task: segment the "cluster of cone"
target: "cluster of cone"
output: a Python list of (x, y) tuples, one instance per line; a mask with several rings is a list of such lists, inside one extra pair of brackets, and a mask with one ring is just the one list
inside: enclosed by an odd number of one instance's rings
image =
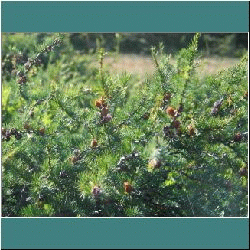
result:
[(217, 115), (219, 111), (223, 101), (223, 98), (221, 98), (221, 99), (215, 102), (212, 109), (211, 110), (211, 115)]
[(102, 96), (101, 98), (95, 101), (95, 106), (99, 108), (101, 112), (100, 111), (101, 119), (101, 123), (105, 123), (109, 122), (112, 118), (112, 117), (109, 113), (109, 108), (108, 110), (107, 104), (104, 98)]
[[(46, 53), (54, 50), (56, 46), (60, 46), (62, 43), (62, 41), (60, 39), (56, 38), (53, 42), (53, 44), (47, 46), (39, 53), (34, 57), (36, 58), (28, 58), (28, 61), (24, 64), (25, 72), (27, 72), (31, 69), (33, 65), (38, 67), (39, 66), (42, 64), (42, 58), (43, 54), (47, 54)], [(17, 74), (17, 83), (22, 85), (23, 84), (27, 82), (27, 77), (23, 71), (18, 71)]]
[[(178, 109), (177, 109), (171, 106), (168, 106), (166, 110), (166, 113), (171, 117), (172, 121), (171, 125), (169, 126), (165, 126), (163, 131), (166, 137), (170, 137), (171, 138), (177, 135), (180, 135), (181, 133), (181, 123), (178, 119), (178, 118), (181, 114), (183, 110), (183, 106), (181, 103)], [(195, 134), (195, 130), (194, 126), (190, 124), (190, 125), (187, 126), (187, 133), (191, 136), (193, 136)], [(169, 102), (171, 98), (171, 94), (170, 93), (166, 93), (163, 100), (165, 104)]]
[(14, 135), (17, 140), (21, 139), (22, 137), (22, 136), (21, 132), (17, 131), (17, 129), (13, 128), (9, 130), (9, 129), (2, 128), (2, 141), (8, 141), (10, 140), (12, 135)]

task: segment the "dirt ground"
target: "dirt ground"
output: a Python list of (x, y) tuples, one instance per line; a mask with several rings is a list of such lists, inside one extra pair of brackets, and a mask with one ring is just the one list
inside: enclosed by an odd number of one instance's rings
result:
[[(133, 54), (125, 55), (120, 54), (115, 56), (106, 56), (104, 60), (104, 64), (108, 65), (111, 73), (118, 73), (127, 72), (133, 74), (137, 74), (143, 78), (147, 75), (152, 75), (154, 70), (154, 65), (151, 57), (142, 56)], [(240, 62), (240, 59), (236, 58), (204, 58), (198, 61), (197, 60), (198, 66), (197, 71), (201, 76), (205, 76), (210, 74), (214, 74), (224, 69), (232, 66)], [(169, 61), (173, 64), (176, 62), (172, 59)]]

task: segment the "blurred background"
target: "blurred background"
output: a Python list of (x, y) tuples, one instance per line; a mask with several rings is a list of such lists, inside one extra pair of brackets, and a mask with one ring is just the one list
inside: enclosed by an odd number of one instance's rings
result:
[[(90, 57), (100, 48), (104, 48), (108, 52), (103, 63), (108, 66), (110, 71), (114, 73), (120, 73), (125, 71), (129, 73), (136, 74), (142, 77), (146, 74), (151, 75), (154, 70), (154, 65), (151, 56), (151, 47), (157, 47), (158, 49), (160, 44), (164, 46), (164, 52), (171, 55), (172, 64), (175, 62), (175, 54), (182, 48), (186, 48), (191, 41), (195, 33), (66, 33), (64, 41), (64, 53), (68, 54), (70, 51), (79, 54), (84, 54)], [(248, 51), (248, 33), (202, 33), (198, 46), (200, 63), (199, 73), (203, 75), (215, 73), (222, 69), (232, 66), (239, 62), (242, 55)], [(2, 69), (7, 68), (13, 69), (13, 65), (10, 65), (12, 60), (16, 55), (20, 55), (24, 61), (30, 53), (35, 48), (40, 44), (42, 45), (48, 38), (53, 36), (53, 33), (2, 33)], [(93, 57), (93, 63), (98, 60)]]
[[(72, 44), (75, 50), (85, 53), (94, 53), (98, 48), (103, 47), (109, 52), (113, 52), (117, 55), (115, 58), (111, 56), (106, 56), (106, 63), (109, 64), (111, 71), (119, 73), (125, 71), (142, 76), (146, 73), (150, 75), (154, 70), (154, 66), (151, 57), (151, 47), (158, 47), (161, 43), (164, 47), (164, 53), (172, 55), (172, 63), (174, 63), (174, 55), (182, 48), (186, 48), (191, 41), (195, 33), (73, 33), (69, 35)], [(204, 76), (216, 72), (234, 65), (239, 62), (243, 54), (247, 52), (248, 46), (248, 33), (203, 33), (201, 36), (198, 47), (200, 58), (202, 58), (199, 71), (200, 75)]]
[[(70, 40), (76, 50), (87, 52), (92, 52), (98, 47), (103, 47), (108, 51), (115, 51), (120, 53), (129, 54), (133, 53), (146, 55), (150, 53), (150, 47), (158, 45), (161, 41), (165, 48), (165, 53), (174, 53), (180, 49), (187, 46), (193, 38), (194, 33), (72, 33), (70, 36)], [(248, 33), (203, 33), (199, 43), (199, 51), (202, 51), (205, 56), (214, 56), (241, 57), (243, 53), (247, 50), (248, 44)], [(42, 38), (44, 34), (40, 34)]]

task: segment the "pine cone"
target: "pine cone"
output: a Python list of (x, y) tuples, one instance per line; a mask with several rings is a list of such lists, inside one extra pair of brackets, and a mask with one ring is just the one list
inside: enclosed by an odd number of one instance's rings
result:
[(75, 156), (80, 156), (80, 152), (81, 153), (79, 149), (75, 149), (73, 152)]
[(165, 136), (168, 137), (172, 137), (174, 133), (173, 134), (173, 129), (169, 126), (165, 126), (163, 130)]
[(26, 76), (22, 76), (18, 78), (17, 83), (19, 84), (23, 84), (27, 82), (27, 77)]
[(22, 138), (22, 134), (19, 132), (18, 131), (15, 135), (15, 138), (18, 140)]
[(2, 135), (5, 135), (6, 133), (6, 129), (4, 128), (2, 128)]
[(244, 168), (241, 168), (239, 172), (241, 176), (248, 176), (248, 169), (246, 167), (242, 167)]
[(195, 130), (193, 126), (192, 125), (188, 125), (187, 130), (188, 128), (188, 133), (191, 137), (192, 136), (195, 134)]
[(30, 128), (30, 126), (28, 122), (27, 121), (24, 125), (24, 129), (29, 130)]
[(174, 128), (178, 129), (179, 128), (181, 124), (180, 121), (176, 120), (174, 120), (172, 124)]
[(12, 136), (13, 135), (16, 135), (18, 132), (16, 128), (12, 128), (10, 132)]
[(102, 123), (106, 123), (110, 121), (112, 118), (113, 117), (109, 114), (105, 115), (107, 116), (103, 116), (102, 121)]
[(160, 168), (161, 165), (161, 161), (160, 161), (156, 159), (153, 159), (149, 161), (148, 166), (148, 167), (152, 169), (156, 169)]
[(163, 98), (164, 102), (168, 102), (171, 98), (171, 93), (166, 93), (164, 96), (164, 100)]
[(91, 142), (91, 147), (97, 147), (98, 143), (97, 145), (97, 140), (95, 139), (94, 138)]
[(96, 199), (97, 197), (98, 199), (99, 194), (100, 196), (101, 191), (100, 187), (97, 186), (93, 187), (92, 192), (92, 193)]
[(219, 109), (215, 107), (211, 109), (211, 115), (217, 115), (219, 111)]
[(71, 158), (70, 156), (70, 161), (74, 164), (80, 159), (79, 156), (72, 156)]
[(101, 114), (102, 118), (103, 116), (107, 116), (109, 111), (110, 110), (106, 107), (103, 107), (101, 110)]
[(239, 132), (235, 134), (234, 139), (235, 142), (240, 142), (242, 139), (242, 134)]
[(107, 106), (107, 105), (103, 97), (101, 97), (101, 98), (95, 101), (95, 106), (99, 108), (102, 108)]
[(174, 108), (169, 106), (166, 110), (166, 113), (171, 116), (174, 117), (175, 113), (175, 109)]
[(45, 128), (40, 128), (39, 131), (39, 133), (42, 137), (45, 133)]
[(131, 193), (133, 189), (130, 183), (128, 182), (124, 182), (124, 188), (125, 192), (130, 193)]
[(221, 106), (223, 101), (222, 99), (219, 100), (214, 103), (214, 108), (218, 108), (218, 110)]

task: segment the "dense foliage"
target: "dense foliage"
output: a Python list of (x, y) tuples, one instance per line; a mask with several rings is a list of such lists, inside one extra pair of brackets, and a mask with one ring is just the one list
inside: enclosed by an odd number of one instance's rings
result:
[(187, 48), (181, 49), (176, 56), (176, 64), (170, 64), (170, 56), (165, 55), (162, 44), (157, 48), (152, 48), (152, 57), (155, 64), (155, 74), (143, 81), (127, 73), (116, 75), (109, 73), (109, 69), (105, 64), (105, 50), (100, 48), (95, 54), (85, 54), (75, 51), (70, 42), (70, 36), (66, 34), (3, 34), (2, 41), (2, 216), (44, 216), (91, 217), (95, 216), (108, 217), (212, 217), (233, 217), (247, 216), (248, 210), (248, 76), (247, 67), (248, 59), (245, 55), (238, 65), (205, 78), (200, 77), (197, 73), (199, 69), (196, 60), (198, 53), (197, 48), (200, 34), (196, 34)]

